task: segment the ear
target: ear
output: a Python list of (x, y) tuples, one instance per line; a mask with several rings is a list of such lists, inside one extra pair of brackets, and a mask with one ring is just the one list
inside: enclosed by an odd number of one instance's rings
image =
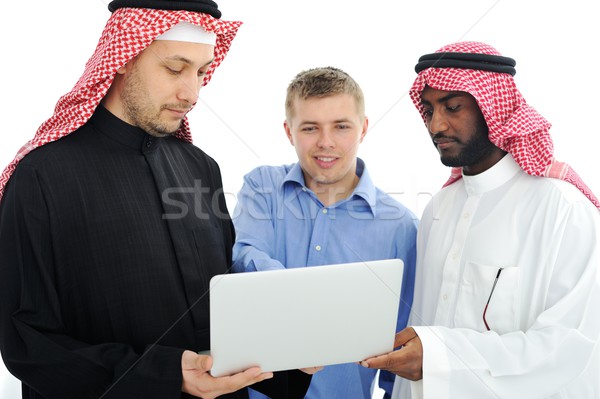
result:
[(365, 116), (364, 120), (361, 134), (359, 142), (363, 143), (362, 142), (368, 131), (368, 127), (369, 123), (368, 117)]
[(137, 59), (137, 55), (136, 57), (134, 57), (130, 60), (127, 63), (117, 70), (117, 74), (123, 75), (133, 66)]
[(288, 124), (287, 120), (284, 120), (283, 124), (286, 134), (291, 145), (294, 146), (293, 137), (292, 135), (290, 126)]

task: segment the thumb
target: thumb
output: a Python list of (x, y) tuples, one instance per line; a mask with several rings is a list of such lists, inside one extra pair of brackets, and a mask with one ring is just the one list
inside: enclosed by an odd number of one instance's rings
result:
[(416, 337), (417, 335), (415, 331), (412, 327), (407, 327), (396, 334), (395, 339), (394, 345), (394, 349), (397, 349), (404, 345), (409, 341)]
[(212, 357), (207, 355), (198, 355), (198, 359), (196, 361), (197, 369), (204, 371), (208, 371), (211, 369), (212, 365)]
[(200, 355), (194, 351), (185, 350), (182, 356), (182, 370), (197, 370), (208, 371), (212, 366), (212, 358), (207, 355)]

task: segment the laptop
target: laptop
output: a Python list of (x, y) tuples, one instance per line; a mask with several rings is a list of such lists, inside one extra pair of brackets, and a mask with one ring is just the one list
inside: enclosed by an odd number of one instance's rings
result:
[(245, 273), (216, 275), (210, 280), (210, 353), (213, 358), (211, 374), (216, 377), (234, 374), (253, 366), (258, 366), (264, 371), (276, 371), (354, 362), (392, 351), (396, 327), (404, 265), (400, 259), (382, 260)]

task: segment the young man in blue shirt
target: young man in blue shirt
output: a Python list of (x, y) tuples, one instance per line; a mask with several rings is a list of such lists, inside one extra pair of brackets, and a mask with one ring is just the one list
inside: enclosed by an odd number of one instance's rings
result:
[[(238, 272), (258, 271), (393, 258), (401, 258), (405, 264), (403, 285), (398, 318), (398, 329), (405, 328), (413, 296), (417, 219), (412, 212), (374, 185), (363, 161), (357, 157), (357, 149), (369, 130), (362, 90), (352, 77), (337, 68), (327, 67), (307, 70), (298, 74), (287, 89), (285, 131), (298, 156), (298, 162), (289, 165), (257, 167), (245, 176), (234, 214), (234, 222), (237, 238), (233, 251), (233, 271)], [(354, 364), (330, 365), (314, 375), (306, 398), (339, 399), (371, 399), (375, 371), (366, 369)], [(390, 395), (393, 378), (384, 372), (379, 385)], [(251, 398), (265, 398), (261, 394), (251, 391)]]

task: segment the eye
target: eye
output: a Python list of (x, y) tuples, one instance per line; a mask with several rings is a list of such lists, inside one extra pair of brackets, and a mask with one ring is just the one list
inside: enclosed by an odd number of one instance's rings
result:
[(336, 128), (340, 130), (345, 130), (350, 129), (350, 125), (346, 124), (340, 124), (336, 125)]
[(456, 112), (459, 108), (460, 110), (460, 106), (459, 104), (455, 105), (451, 105), (449, 103), (446, 107), (446, 109), (450, 112)]
[(200, 77), (202, 77), (206, 75), (208, 71), (208, 69), (201, 69), (200, 71), (199, 69), (197, 75)]
[(433, 110), (431, 109), (432, 108), (424, 107), (422, 111), (422, 112), (425, 117), (431, 117), (433, 113)]
[(314, 126), (304, 126), (306, 127), (302, 127), (301, 130), (302, 132), (311, 133), (315, 131), (316, 129), (316, 127)]
[(179, 75), (181, 72), (181, 70), (174, 69), (169, 67), (165, 67), (170, 74), (175, 75)]

